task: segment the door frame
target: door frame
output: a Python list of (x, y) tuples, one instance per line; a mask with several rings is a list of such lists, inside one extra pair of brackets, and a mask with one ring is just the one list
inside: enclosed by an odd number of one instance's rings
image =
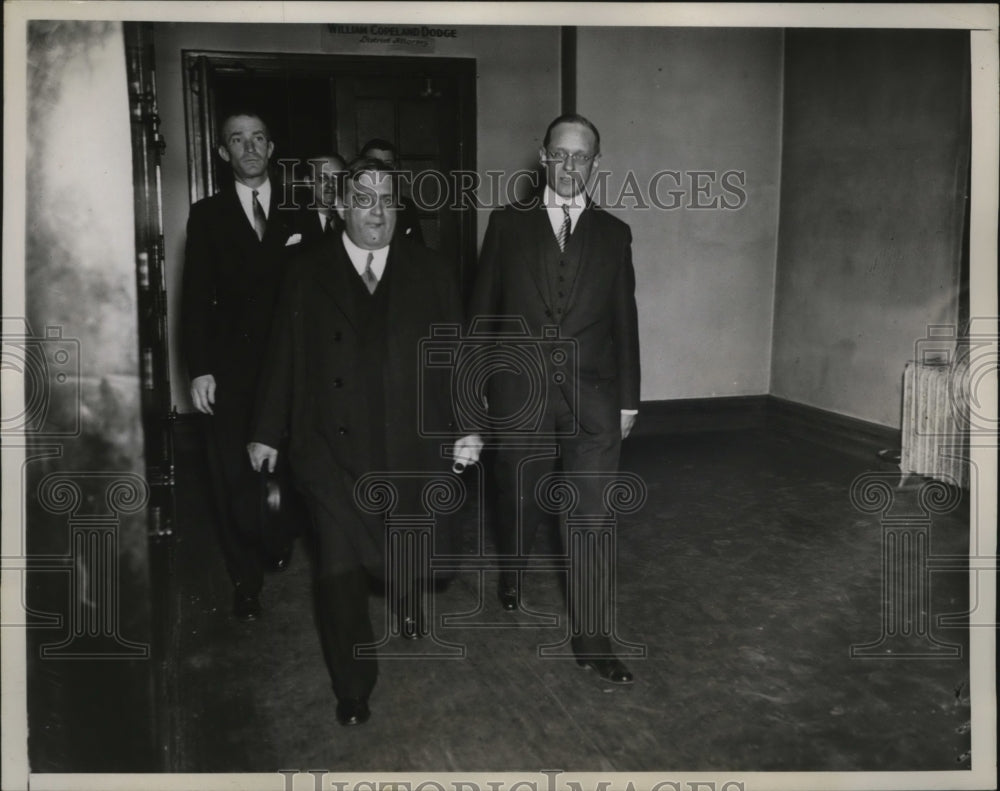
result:
[[(476, 59), (472, 57), (436, 57), (266, 52), (242, 52), (194, 49), (182, 51), (182, 60), (190, 199), (192, 203), (215, 193), (219, 187), (214, 181), (212, 164), (217, 134), (215, 119), (215, 75), (226, 72), (255, 71), (275, 73), (286, 72), (312, 75), (380, 77), (409, 76), (416, 70), (435, 76), (455, 78), (458, 86), (458, 169), (475, 172), (477, 162), (476, 139)], [(477, 252), (475, 207), (463, 207), (457, 217), (459, 262), (463, 291), (473, 271)]]

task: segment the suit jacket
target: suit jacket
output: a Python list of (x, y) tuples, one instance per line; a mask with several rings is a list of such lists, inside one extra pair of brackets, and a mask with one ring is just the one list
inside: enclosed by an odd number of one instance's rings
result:
[(419, 212), (413, 200), (404, 194), (400, 199), (400, 206), (398, 210), (397, 225), (394, 236), (398, 238), (405, 237), (412, 241), (422, 245), (425, 243), (420, 222)]
[[(559, 338), (570, 339), (569, 352), (576, 357), (576, 366), (554, 365), (552, 354), (542, 353), (548, 383), (562, 388), (568, 402), (579, 410), (638, 409), (640, 377), (635, 281), (631, 251), (630, 227), (590, 202), (581, 214), (564, 253), (560, 253), (548, 216), (540, 201), (503, 207), (492, 213), (483, 245), (469, 311), (470, 318), (502, 315), (522, 318), (532, 339), (543, 338), (543, 327), (558, 327)], [(500, 375), (491, 378), (490, 404), (498, 406), (500, 415), (514, 414), (527, 397), (524, 378)], [(545, 260), (569, 263), (565, 271), (575, 273), (570, 282), (558, 283), (560, 298), (546, 269)], [(472, 325), (473, 330), (485, 328), (482, 322)]]
[[(326, 235), (320, 222), (317, 211), (305, 208), (297, 211), (291, 216), (291, 225), (294, 231), (302, 236), (301, 243), (305, 246), (311, 245), (321, 239)], [(331, 215), (334, 219), (334, 229), (331, 233), (335, 236), (339, 236), (344, 227), (343, 222), (335, 212)]]
[[(369, 470), (366, 442), (370, 406), (377, 401), (385, 424), (384, 460), (389, 470), (432, 473), (449, 471), (450, 461), (441, 455), (442, 436), (422, 437), (421, 425), (453, 426), (450, 393), (440, 380), (422, 393), (422, 341), (431, 335), (433, 324), (461, 322), (461, 304), (451, 267), (437, 253), (403, 239), (395, 239), (390, 246), (386, 272), (390, 278), (385, 348), (380, 387), (374, 393), (359, 372), (366, 367), (360, 356), (362, 318), (355, 285), (348, 280), (356, 277), (340, 237), (328, 237), (302, 251), (283, 284), (261, 380), (252, 439), (275, 448), (286, 429), (289, 433), (288, 459), (297, 482), (331, 514), (343, 517), (332, 521), (344, 525), (354, 522), (352, 496), (354, 481)], [(400, 505), (402, 511), (417, 507), (411, 503)], [(381, 523), (372, 528), (381, 535)]]
[(182, 340), (190, 378), (212, 373), (216, 380), (216, 417), (224, 417), (234, 410), (248, 418), (255, 394), (262, 353), (265, 348), (281, 279), (291, 250), (286, 244), (294, 233), (288, 213), (277, 210), (279, 186), (273, 182), (266, 233), (260, 241), (242, 209), (233, 186), (194, 204), (188, 219), (182, 302)]

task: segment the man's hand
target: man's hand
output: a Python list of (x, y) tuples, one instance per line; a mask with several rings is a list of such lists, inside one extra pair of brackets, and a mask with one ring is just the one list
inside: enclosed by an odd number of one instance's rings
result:
[(633, 413), (628, 413), (623, 411), (621, 414), (621, 436), (622, 440), (626, 439), (632, 431), (636, 421), (637, 415)]
[(453, 447), (453, 462), (455, 466), (463, 468), (470, 465), (474, 464), (479, 460), (480, 454), (484, 444), (482, 438), (477, 434), (472, 434), (464, 437), (456, 441)]
[(194, 378), (191, 382), (190, 390), (193, 403), (198, 411), (207, 414), (214, 414), (212, 407), (215, 401), (215, 397), (216, 383), (213, 375), (209, 374), (205, 374)]
[(250, 442), (247, 447), (251, 465), (254, 470), (259, 472), (263, 469), (274, 472), (276, 466), (278, 457), (278, 450), (262, 443)]

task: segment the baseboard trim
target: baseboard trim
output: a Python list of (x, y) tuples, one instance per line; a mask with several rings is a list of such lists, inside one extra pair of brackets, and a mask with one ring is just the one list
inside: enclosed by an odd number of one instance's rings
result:
[[(900, 430), (769, 395), (743, 396), (643, 401), (639, 407), (640, 416), (632, 435), (639, 437), (744, 430), (769, 430), (856, 456), (872, 459), (879, 451), (900, 449)], [(193, 437), (198, 430), (200, 414), (196, 413), (181, 413), (174, 422), (175, 437)]]
[(648, 435), (690, 433), (760, 428), (764, 427), (768, 395), (662, 400), (642, 402), (639, 409), (640, 416), (634, 433), (640, 436)]
[(879, 452), (885, 450), (899, 451), (901, 440), (900, 430), (769, 395), (767, 410), (767, 428), (784, 434), (842, 452), (869, 459), (877, 458)]
[(900, 446), (900, 430), (769, 395), (647, 401), (640, 405), (640, 417), (635, 430), (635, 436), (649, 436), (752, 429), (767, 430), (867, 459), (875, 458), (878, 452), (886, 449), (898, 450)]

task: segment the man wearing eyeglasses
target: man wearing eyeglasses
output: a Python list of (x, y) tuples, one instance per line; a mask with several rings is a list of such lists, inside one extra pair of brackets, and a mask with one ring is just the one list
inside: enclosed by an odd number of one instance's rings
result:
[[(580, 115), (560, 115), (548, 126), (539, 155), (546, 181), (540, 200), (507, 206), (492, 212), (484, 241), (469, 313), (474, 333), (505, 320), (523, 323), (538, 343), (545, 379), (539, 383), (530, 366), (499, 365), (489, 378), (487, 398), (494, 427), (503, 425), (506, 431), (496, 431), (497, 542), (502, 561), (515, 567), (501, 567), (498, 595), (502, 608), (513, 611), (520, 606), (519, 568), (524, 568), (540, 523), (547, 520), (538, 502), (536, 485), (557, 463), (580, 495), (576, 514), (604, 516), (603, 487), (618, 470), (621, 441), (628, 436), (636, 420), (640, 379), (636, 304), (630, 228), (595, 205), (585, 191), (600, 158), (600, 135), (594, 124)], [(573, 651), (579, 664), (596, 670), (602, 679), (619, 685), (633, 682), (632, 672), (613, 654), (607, 620), (595, 631), (586, 592), (569, 585), (568, 598)], [(607, 584), (608, 552), (598, 547), (584, 568), (585, 588), (594, 592)], [(541, 415), (535, 424), (511, 428), (514, 415)], [(567, 365), (548, 339), (554, 338), (576, 359)]]

